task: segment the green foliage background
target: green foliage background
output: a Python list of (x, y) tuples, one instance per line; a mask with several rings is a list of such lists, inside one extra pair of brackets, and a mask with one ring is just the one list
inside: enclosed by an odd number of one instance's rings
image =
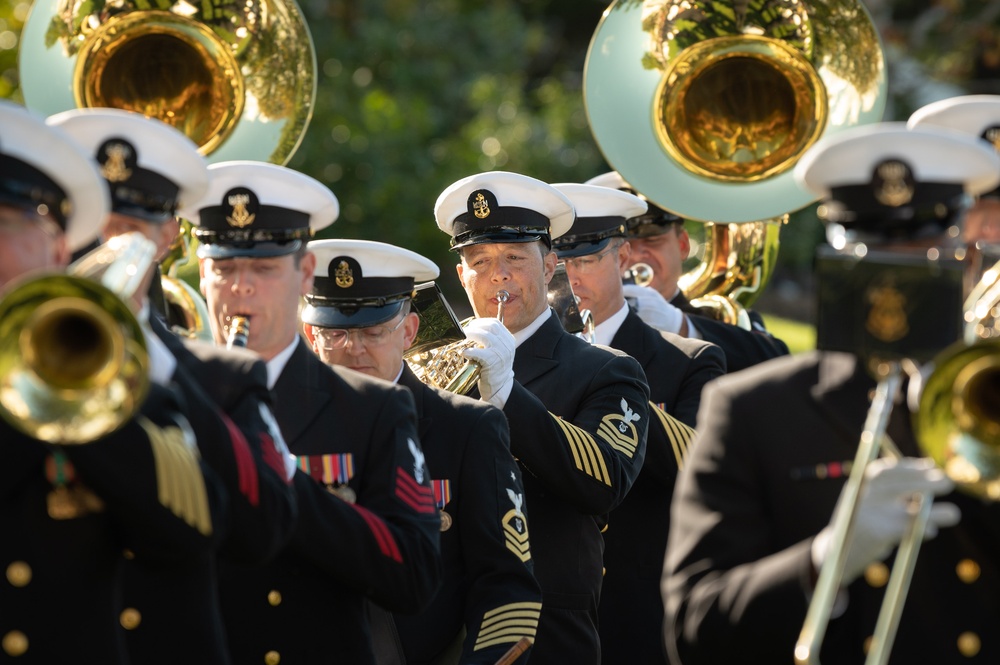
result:
[[(375, 239), (410, 248), (435, 260), (442, 268), (442, 285), (453, 304), (463, 305), (445, 235), (434, 226), (433, 207), (438, 194), (453, 181), (476, 172), (499, 169), (521, 172), (550, 182), (583, 181), (608, 169), (590, 134), (580, 88), (586, 51), (607, 2), (600, 0), (303, 0), (302, 9), (316, 47), (319, 81), (313, 118), (302, 144), (288, 165), (327, 183), (342, 202), (342, 215), (324, 236)], [(1000, 92), (1000, 0), (864, 0), (884, 41), (889, 68), (891, 94), (886, 119), (905, 119), (914, 109), (936, 99), (971, 92)], [(781, 293), (798, 290), (808, 296), (811, 259), (823, 232), (811, 207), (794, 214), (784, 230), (776, 280), (787, 284), (755, 306), (766, 313), (782, 314)], [(19, 101), (17, 54), (19, 32), (31, 6), (27, 0), (0, 0), (0, 96)], [(798, 302), (788, 309), (788, 318), (810, 319)]]

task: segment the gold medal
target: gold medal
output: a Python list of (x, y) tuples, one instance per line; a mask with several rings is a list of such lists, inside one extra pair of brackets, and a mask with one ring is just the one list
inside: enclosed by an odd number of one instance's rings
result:
[(330, 489), (330, 491), (338, 496), (347, 503), (356, 504), (357, 496), (354, 490), (345, 484)]
[(78, 485), (71, 486), (59, 485), (47, 494), (47, 510), (50, 517), (58, 520), (73, 519), (85, 515), (104, 511), (104, 503), (99, 497), (85, 487)]
[(82, 507), (78, 501), (74, 493), (69, 490), (66, 486), (60, 485), (48, 493), (47, 498), (47, 510), (50, 517), (56, 520), (62, 520), (73, 519), (79, 516), (82, 512)]
[(440, 531), (444, 532), (450, 529), (453, 523), (453, 520), (449, 513), (443, 510), (440, 510), (440, 521), (441, 519)]

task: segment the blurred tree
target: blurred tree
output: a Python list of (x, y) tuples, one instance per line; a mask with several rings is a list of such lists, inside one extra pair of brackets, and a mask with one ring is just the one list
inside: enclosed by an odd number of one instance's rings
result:
[[(466, 299), (459, 294), (447, 237), (435, 228), (432, 211), (437, 196), (448, 184), (471, 173), (494, 169), (517, 171), (552, 182), (582, 181), (608, 169), (590, 134), (580, 88), (587, 48), (606, 4), (605, 0), (362, 0), (301, 0), (315, 42), (319, 82), (313, 118), (303, 143), (289, 164), (329, 185), (342, 201), (342, 217), (325, 235), (382, 240), (413, 249), (435, 260), (442, 268), (442, 286), (455, 305), (463, 308)], [(905, 119), (913, 109), (936, 99), (968, 92), (1000, 92), (1000, 0), (865, 0), (882, 35), (889, 64), (890, 98), (886, 119)], [(778, 275), (794, 280), (809, 273), (814, 247), (823, 234), (811, 207), (796, 213), (783, 231)], [(0, 0), (0, 96), (20, 101), (16, 61), (19, 32), (29, 10), (29, 0)]]
[(546, 16), (529, 17), (517, 2), (502, 0), (490, 3), (433, 0), (418, 3), (401, 0), (344, 0), (303, 6), (316, 43), (320, 80), (314, 117), (304, 142), (289, 165), (320, 178), (336, 192), (344, 207), (340, 220), (328, 230), (328, 235), (386, 240), (425, 254), (442, 265), (442, 287), (458, 305), (465, 297), (452, 297), (457, 287), (447, 236), (437, 230), (432, 213), (437, 195), (452, 182), (472, 173), (495, 169), (515, 171), (553, 182), (588, 179), (605, 168), (589, 133), (580, 90), (585, 42), (565, 53), (568, 43)]

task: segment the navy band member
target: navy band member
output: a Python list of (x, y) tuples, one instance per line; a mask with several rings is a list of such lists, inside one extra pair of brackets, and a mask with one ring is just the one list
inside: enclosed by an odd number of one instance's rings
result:
[(292, 664), (340, 661), (363, 664), (374, 660), (364, 605), (365, 597), (390, 610), (418, 611), (429, 602), (440, 581), (439, 518), (415, 425), (413, 401), (408, 390), (322, 363), (298, 334), (298, 304), (312, 287), (317, 258), (305, 246), (314, 231), (332, 224), (339, 211), (336, 196), (318, 181), (287, 168), (256, 162), (229, 162), (210, 165), (210, 191), (187, 217), (196, 224), (200, 273), (216, 341), (224, 342), (232, 316), (250, 317), (249, 348), (266, 359), (269, 382), (275, 394), (275, 416), (299, 467), (294, 479), (300, 514), (289, 545), (264, 569), (227, 569), (223, 579), (222, 598), (234, 661)]
[[(492, 172), (471, 176), (449, 186), (439, 197), (434, 211), (440, 229), (452, 236), (452, 248), (460, 254), (459, 277), (477, 317), (466, 326), (465, 333), (484, 348), (466, 349), (465, 355), (482, 366), (477, 390), (485, 400), (503, 409), (511, 429), (511, 451), (521, 466), (532, 526), (535, 575), (543, 591), (543, 608), (532, 659), (536, 662), (597, 663), (601, 659), (596, 614), (602, 578), (603, 529), (607, 514), (626, 496), (642, 465), (650, 420), (648, 387), (638, 362), (624, 354), (589, 344), (564, 330), (547, 303), (546, 290), (557, 263), (550, 241), (566, 232), (574, 218), (573, 206), (563, 194), (544, 182), (516, 173)], [(509, 292), (501, 324), (496, 317), (498, 290)]]
[[(963, 95), (931, 103), (915, 111), (907, 121), (907, 127), (934, 126), (948, 128), (975, 136), (988, 142), (996, 149), (1000, 150), (1000, 95)], [(971, 250), (986, 251), (994, 261), (998, 258), (1000, 241), (1000, 187), (977, 195), (975, 202), (966, 214), (963, 226), (964, 239)]]
[(508, 427), (502, 412), (490, 405), (423, 384), (404, 361), (404, 353), (415, 340), (421, 319), (409, 309), (415, 283), (437, 279), (439, 270), (433, 262), (409, 250), (378, 242), (355, 240), (319, 240), (308, 245), (317, 256), (317, 275), (301, 317), (319, 357), (328, 363), (346, 367), (410, 388), (417, 406), (418, 430), (442, 520), (441, 548), (444, 571), (442, 586), (429, 606), (418, 615), (393, 615), (406, 663), (492, 664), (523, 637), (535, 638), (542, 595), (532, 574), (527, 511), (519, 469), (510, 453)]
[[(854, 459), (875, 384), (861, 355), (829, 349), (773, 361), (711, 383), (703, 396), (696, 440), (675, 494), (664, 581), (667, 641), (672, 658), (687, 665), (724, 662), (792, 662), (795, 642), (803, 623), (816, 575), (829, 553), (829, 521), (847, 474), (843, 464)], [(826, 201), (828, 238), (857, 266), (859, 257), (881, 253), (901, 267), (903, 257), (913, 256), (924, 266), (956, 240), (967, 197), (992, 188), (1000, 179), (1000, 158), (978, 140), (941, 129), (906, 130), (902, 123), (887, 123), (844, 132), (820, 142), (804, 155), (796, 170), (797, 180)], [(992, 663), (1000, 659), (1000, 606), (1000, 508), (956, 491), (946, 499), (961, 508), (961, 523), (954, 527), (955, 506), (935, 501), (929, 531), (941, 530), (920, 548), (890, 663)], [(950, 483), (928, 461), (905, 458), (896, 463), (881, 459), (870, 465), (846, 559), (844, 585), (818, 659), (829, 664), (862, 662), (884, 593), (889, 555), (909, 521), (908, 502), (913, 491), (943, 492)], [(961, 331), (961, 292), (953, 311), (942, 311), (941, 299), (923, 297), (940, 275), (901, 301), (902, 291), (886, 292), (881, 312), (861, 293), (854, 294), (851, 310), (839, 310), (842, 332), (870, 340), (885, 327), (849, 326), (845, 315), (875, 321), (903, 321), (933, 332), (947, 326)], [(913, 373), (892, 408), (887, 434), (906, 455), (917, 455), (911, 420), (914, 398), (919, 394), (919, 374)], [(820, 285), (821, 311), (837, 293)], [(892, 283), (867, 281), (880, 289)]]
[(599, 607), (602, 663), (616, 663), (627, 656), (629, 663), (667, 663), (662, 641), (663, 612), (660, 581), (669, 525), (669, 507), (675, 482), (693, 435), (702, 389), (707, 382), (725, 373), (725, 354), (714, 344), (659, 331), (644, 323), (625, 301), (621, 274), (632, 264), (626, 234), (626, 220), (644, 214), (647, 204), (635, 195), (611, 188), (581, 184), (555, 184), (573, 203), (577, 217), (569, 231), (554, 241), (554, 249), (563, 263), (580, 308), (590, 310), (595, 324), (595, 342), (628, 353), (641, 363), (649, 385), (653, 420), (647, 434), (646, 455), (641, 473), (627, 496), (611, 514), (605, 532), (604, 576)]
[[(168, 378), (183, 392), (192, 424), (198, 438), (201, 455), (223, 481), (230, 495), (230, 532), (218, 555), (246, 564), (262, 563), (275, 554), (291, 535), (295, 514), (294, 493), (289, 482), (295, 469), (271, 413), (265, 365), (250, 352), (227, 351), (209, 343), (178, 339), (146, 300), (142, 306), (149, 319), (148, 342), (173, 357), (174, 370)], [(158, 261), (164, 257), (179, 231), (176, 209), (202, 199), (208, 187), (208, 164), (188, 137), (160, 121), (119, 109), (78, 109), (51, 116), (47, 122), (66, 131), (95, 158), (111, 195), (111, 214), (102, 234), (106, 238), (139, 231), (156, 244)], [(229, 661), (216, 588), (216, 564), (211, 558), (182, 566), (151, 566), (137, 557), (127, 562), (123, 603), (130, 620), (123, 621), (131, 659), (144, 663), (203, 662), (215, 665)], [(172, 639), (182, 629), (191, 642)], [(158, 270), (150, 283), (160, 284)], [(192, 652), (190, 643), (202, 645)]]
[[(0, 659), (37, 663), (75, 662), (125, 663), (118, 627), (119, 570), (124, 549), (160, 561), (192, 561), (210, 555), (225, 532), (225, 495), (184, 434), (188, 429), (171, 389), (153, 383), (140, 411), (118, 430), (86, 445), (61, 446), (43, 443), (0, 420), (0, 526), (6, 535), (0, 542), (0, 643)], [(0, 293), (32, 275), (63, 271), (71, 253), (91, 243), (105, 219), (110, 205), (105, 187), (89, 156), (65, 134), (16, 105), (0, 101)]]
[[(690, 251), (690, 242), (683, 219), (647, 201), (648, 211), (627, 221), (633, 263), (646, 263), (652, 267), (654, 275), (649, 288), (657, 292), (676, 309), (665, 308), (663, 300), (641, 287), (630, 285), (626, 288), (626, 296), (638, 298), (639, 313), (655, 327), (686, 336), (693, 336), (717, 344), (725, 352), (728, 372), (735, 372), (768, 359), (788, 354), (787, 345), (766, 331), (761, 316), (752, 310), (748, 312), (753, 329), (749, 331), (706, 316), (690, 304), (678, 287), (678, 281), (683, 273), (682, 264)], [(616, 188), (640, 196), (614, 171), (590, 179), (586, 184)]]

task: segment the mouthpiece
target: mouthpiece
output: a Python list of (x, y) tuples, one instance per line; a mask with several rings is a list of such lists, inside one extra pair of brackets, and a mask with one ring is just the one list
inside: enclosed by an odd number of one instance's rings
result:
[(510, 296), (509, 292), (505, 290), (501, 290), (496, 293), (496, 298), (498, 301), (497, 315), (497, 319), (503, 324), (503, 311), (505, 303), (507, 302)]
[(233, 316), (230, 322), (226, 346), (227, 348), (240, 347), (246, 347), (248, 343), (250, 318), (246, 316)]

